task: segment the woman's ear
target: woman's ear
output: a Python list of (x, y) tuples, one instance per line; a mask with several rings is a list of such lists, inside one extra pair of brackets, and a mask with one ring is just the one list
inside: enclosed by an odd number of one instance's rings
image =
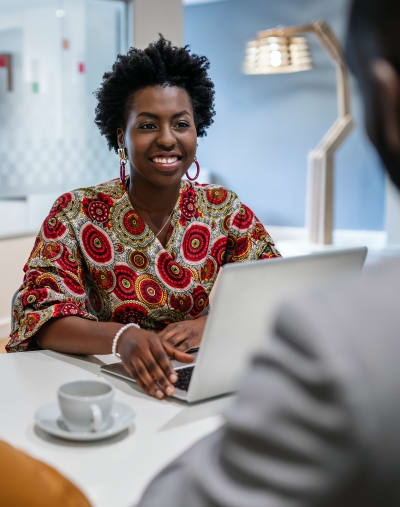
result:
[(382, 110), (380, 112), (382, 116), (385, 132), (384, 132), (388, 146), (396, 152), (400, 152), (400, 77), (392, 65), (385, 59), (380, 58), (373, 61), (371, 67), (372, 73), (377, 83), (381, 90), (379, 101)]
[(117, 141), (120, 148), (121, 148), (125, 146), (124, 135), (124, 130), (123, 132), (122, 128), (118, 128), (117, 131)]

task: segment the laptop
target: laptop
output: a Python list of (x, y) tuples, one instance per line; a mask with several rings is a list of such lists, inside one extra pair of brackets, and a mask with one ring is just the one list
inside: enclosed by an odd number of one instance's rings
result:
[[(251, 356), (272, 329), (276, 309), (281, 300), (294, 292), (302, 292), (316, 283), (328, 281), (339, 276), (353, 275), (361, 271), (367, 252), (367, 247), (359, 247), (285, 258), (279, 258), (242, 263), (225, 264), (220, 271), (209, 313), (200, 348), (196, 351), (191, 351), (195, 357), (194, 363), (189, 364), (171, 361), (178, 375), (174, 397), (190, 403), (236, 391), (241, 375)], [(101, 366), (101, 371), (135, 381), (122, 367), (122, 362)]]

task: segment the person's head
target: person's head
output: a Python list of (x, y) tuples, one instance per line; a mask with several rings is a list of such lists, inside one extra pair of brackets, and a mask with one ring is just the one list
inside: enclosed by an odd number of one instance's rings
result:
[(213, 121), (214, 112), (214, 86), (207, 74), (209, 63), (206, 57), (192, 54), (187, 47), (174, 47), (160, 35), (160, 39), (143, 50), (131, 48), (127, 55), (119, 55), (110, 72), (105, 73), (101, 86), (96, 93), (98, 101), (95, 121), (101, 132), (106, 137), (110, 149), (116, 150), (120, 147), (126, 147), (132, 170), (157, 184), (164, 185), (179, 180), (192, 163), (196, 152), (197, 136), (203, 136)]
[(400, 190), (400, 0), (353, 0), (350, 12), (346, 47), (347, 59), (351, 69), (358, 79), (364, 103), (367, 133), (375, 146), (393, 182)]

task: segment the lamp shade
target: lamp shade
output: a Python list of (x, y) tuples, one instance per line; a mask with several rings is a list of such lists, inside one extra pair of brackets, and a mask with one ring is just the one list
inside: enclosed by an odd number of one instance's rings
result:
[(306, 37), (300, 36), (287, 37), (285, 36), (270, 36), (268, 37), (261, 37), (256, 40), (249, 41), (246, 46), (245, 58), (243, 66), (243, 72), (247, 74), (272, 74), (298, 72), (312, 69), (312, 59), (308, 43)]

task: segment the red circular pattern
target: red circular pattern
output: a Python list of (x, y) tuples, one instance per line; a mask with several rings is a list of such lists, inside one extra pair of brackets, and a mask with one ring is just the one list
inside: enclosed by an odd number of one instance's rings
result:
[(241, 203), (241, 207), (239, 210), (236, 214), (233, 221), (232, 225), (238, 228), (239, 229), (248, 229), (251, 225), (254, 217), (254, 213), (245, 205)]
[(110, 210), (113, 204), (113, 202), (111, 198), (105, 194), (100, 192), (94, 199), (84, 198), (82, 202), (82, 209), (83, 211), (89, 219), (102, 223), (107, 224), (109, 218)]
[(23, 296), (22, 301), (23, 305), (26, 306), (30, 306), (35, 305), (40, 302), (47, 298), (48, 294), (47, 290), (46, 288), (42, 288), (40, 289), (36, 289), (27, 291)]
[(175, 310), (184, 313), (188, 313), (191, 308), (193, 304), (192, 299), (190, 295), (184, 294), (180, 295), (176, 295), (172, 294), (170, 298), (170, 306)]
[(208, 258), (204, 264), (201, 268), (201, 280), (204, 282), (208, 282), (212, 280), (216, 271), (216, 265), (215, 261), (211, 258)]
[(40, 320), (40, 316), (36, 313), (28, 313), (26, 316), (26, 321), (25, 319), (26, 325), (26, 329), (31, 332), (39, 321)]
[(57, 198), (57, 199), (54, 203), (50, 211), (50, 215), (54, 215), (57, 214), (65, 208), (72, 200), (72, 194), (70, 193), (66, 193)]
[(60, 275), (66, 287), (73, 293), (77, 295), (81, 295), (85, 293), (85, 292), (82, 286), (77, 278), (71, 273), (63, 271), (62, 272), (61, 270)]
[(206, 190), (206, 195), (207, 199), (211, 204), (218, 205), (222, 204), (227, 198), (228, 194), (228, 193), (224, 188), (220, 187), (216, 188), (214, 188)]
[(94, 220), (101, 222), (106, 222), (108, 219), (109, 212), (109, 208), (107, 205), (100, 201), (93, 201), (89, 204), (88, 209), (88, 213), (90, 217)]
[(64, 247), (61, 256), (57, 261), (57, 264), (59, 264), (61, 268), (65, 270), (69, 270), (75, 273), (75, 275), (78, 271), (79, 266), (76, 260), (66, 247)]
[(36, 286), (39, 287), (44, 287), (49, 288), (54, 291), (57, 292), (61, 292), (60, 288), (55, 277), (49, 274), (44, 274), (36, 278)]
[[(36, 280), (40, 277), (42, 273), (40, 271), (32, 269), (33, 270), (29, 270), (25, 273), (23, 281), (26, 286), (33, 284), (36, 284)], [(27, 264), (26, 266), (25, 264), (24, 270), (28, 268)]]
[(135, 287), (135, 283), (137, 276), (135, 272), (132, 269), (125, 265), (117, 265), (114, 269), (115, 278), (116, 280), (115, 287), (113, 291), (120, 300), (133, 299), (136, 295)]
[(226, 236), (222, 236), (214, 242), (214, 243), (211, 250), (211, 254), (217, 262), (218, 266), (222, 266), (224, 264), (225, 260), (226, 249), (228, 240)]
[(231, 214), (228, 214), (224, 219), (222, 223), (222, 229), (227, 233), (228, 233), (230, 226)]
[(114, 310), (112, 318), (113, 321), (119, 322), (124, 324), (133, 322), (140, 325), (141, 321), (147, 316), (148, 310), (143, 306), (139, 303), (126, 303), (119, 306)]
[(42, 254), (44, 258), (53, 260), (57, 258), (60, 254), (61, 252), (61, 248), (60, 244), (56, 242), (51, 241), (46, 243), (45, 243), (42, 248)]
[(48, 240), (57, 239), (63, 237), (66, 232), (66, 227), (54, 216), (49, 215), (45, 220), (42, 228), (43, 232), (43, 236)]
[(167, 296), (160, 286), (155, 280), (154, 278), (148, 275), (140, 275), (137, 279), (135, 283), (135, 287), (137, 295), (140, 299), (149, 305), (154, 306), (162, 306), (165, 304)]
[(81, 315), (84, 313), (75, 303), (69, 302), (64, 302), (66, 303), (61, 303), (56, 305), (54, 315), (56, 317), (72, 316)]
[(193, 307), (190, 313), (193, 316), (197, 316), (202, 313), (205, 308), (207, 307), (208, 303), (208, 296), (205, 290), (200, 286), (199, 286), (197, 287), (196, 287), (192, 294), (193, 298)]
[(194, 263), (201, 262), (207, 255), (211, 234), (209, 229), (207, 226), (198, 224), (193, 224), (186, 230), (182, 243), (182, 256), (189, 262)]
[(156, 263), (156, 267), (158, 274), (163, 281), (170, 287), (177, 289), (184, 289), (190, 285), (191, 281), (191, 275), (190, 271), (186, 268), (181, 267), (168, 253), (164, 251), (160, 254), (158, 256)]
[(236, 242), (234, 250), (234, 254), (232, 258), (232, 260), (236, 260), (246, 258), (248, 255), (250, 251), (251, 247), (251, 242), (250, 242), (248, 237), (246, 236), (247, 237), (238, 238)]
[(129, 210), (123, 217), (123, 224), (125, 228), (130, 234), (134, 235), (138, 235), (144, 232), (145, 227), (145, 223), (137, 213), (133, 210)]
[(147, 269), (149, 262), (148, 258), (143, 252), (135, 250), (130, 254), (129, 259), (133, 267), (138, 270), (142, 271), (146, 269)]
[(113, 252), (111, 243), (106, 233), (96, 226), (90, 223), (86, 223), (81, 230), (81, 243), (85, 252), (91, 260), (99, 264), (106, 264), (113, 260)]
[(267, 235), (265, 229), (261, 223), (257, 221), (253, 229), (252, 234), (252, 238), (257, 241), (257, 240), (264, 239)]
[(97, 286), (104, 291), (108, 291), (115, 287), (115, 276), (112, 271), (93, 270), (93, 276)]
[(192, 218), (200, 215), (196, 207), (196, 194), (194, 190), (189, 188), (181, 193), (180, 207), (181, 215), (180, 220), (181, 224), (186, 225), (187, 221), (191, 220)]

